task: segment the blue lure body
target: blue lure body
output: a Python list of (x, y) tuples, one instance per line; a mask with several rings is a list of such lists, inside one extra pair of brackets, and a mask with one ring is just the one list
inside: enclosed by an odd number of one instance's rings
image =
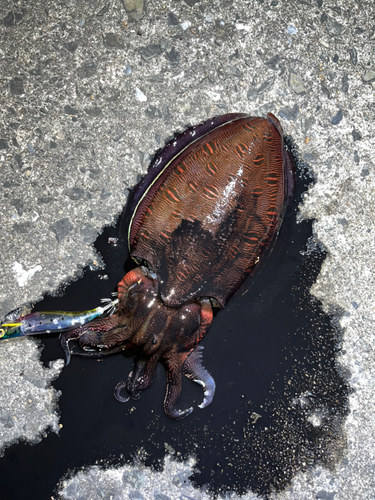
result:
[(104, 314), (112, 314), (117, 307), (118, 299), (113, 300), (107, 299), (103, 299), (103, 305), (91, 310), (79, 312), (64, 312), (60, 311), (42, 312), (35, 312), (18, 318), (14, 320), (5, 321), (0, 327), (0, 339), (6, 339), (31, 335), (67, 331), (83, 325)]

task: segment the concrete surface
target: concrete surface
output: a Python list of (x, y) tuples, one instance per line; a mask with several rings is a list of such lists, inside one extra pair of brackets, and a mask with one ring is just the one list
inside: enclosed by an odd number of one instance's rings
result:
[[(75, 276), (87, 262), (100, 263), (91, 245), (102, 226), (112, 223), (126, 201), (127, 189), (146, 171), (150, 158), (174, 132), (206, 118), (234, 110), (262, 116), (270, 110), (279, 117), (286, 133), (291, 134), (318, 179), (305, 198), (300, 217), (316, 218), (315, 235), (330, 252), (313, 292), (328, 308), (335, 304), (345, 311), (340, 325), (344, 328), (343, 348), (339, 361), (351, 384), (350, 411), (346, 424), (347, 455), (334, 471), (315, 469), (297, 476), (289, 490), (272, 496), (276, 499), (366, 499), (375, 497), (373, 466), (375, 459), (374, 338), (374, 211), (375, 173), (371, 154), (374, 148), (375, 10), (370, 0), (212, 1), (205, 0), (163, 1), (121, 0), (96, 1), (36, 1), (32, 3), (3, 0), (0, 7), (0, 119), (1, 244), (0, 293), (2, 315), (24, 303), (33, 303), (71, 277)], [(34, 341), (6, 341), (0, 344), (0, 436), (3, 445), (23, 437), (33, 439), (43, 434), (48, 426), (57, 431), (55, 395), (47, 385), (62, 366), (41, 370)], [(91, 491), (83, 498), (103, 498), (102, 491), (110, 490), (111, 481), (122, 481), (122, 487), (111, 498), (205, 498), (206, 492), (183, 490), (172, 482), (177, 473), (187, 474), (193, 465), (167, 462), (165, 471), (142, 493), (142, 486), (124, 485), (123, 473), (98, 469), (81, 472), (60, 486), (63, 498), (78, 498), (71, 491)], [(36, 375), (37, 384), (21, 376), (19, 398), (12, 398), (13, 388), (6, 380), (23, 358), (29, 358), (28, 367)], [(141, 468), (145, 482), (157, 474)], [(31, 417), (27, 400), (36, 401)], [(23, 425), (26, 415), (30, 423), (26, 433)]]

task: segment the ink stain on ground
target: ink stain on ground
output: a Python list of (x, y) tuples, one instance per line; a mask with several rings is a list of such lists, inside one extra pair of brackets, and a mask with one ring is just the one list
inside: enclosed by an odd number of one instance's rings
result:
[[(105, 460), (107, 465), (129, 462), (142, 448), (146, 454), (145, 465), (160, 467), (167, 453), (182, 459), (195, 456), (197, 472), (192, 478), (197, 486), (208, 485), (214, 495), (231, 491), (241, 494), (249, 490), (266, 497), (272, 492), (284, 489), (297, 472), (319, 464), (333, 467), (346, 448), (342, 427), (347, 412), (348, 387), (336, 365), (341, 333), (337, 326), (337, 313), (327, 314), (309, 292), (318, 275), (325, 256), (324, 250), (312, 238), (312, 221), (297, 221), (297, 207), (311, 180), (303, 167), (297, 177), (297, 196), (287, 212), (276, 244), (263, 269), (246, 292), (246, 283), (224, 310), (219, 311), (204, 342), (204, 364), (216, 380), (216, 393), (212, 404), (202, 411), (197, 408), (202, 399), (201, 389), (186, 379), (180, 406), (194, 405), (195, 411), (183, 421), (173, 422), (165, 416), (162, 406), (165, 388), (165, 373), (160, 365), (154, 382), (139, 400), (121, 404), (112, 396), (115, 385), (126, 378), (132, 367), (132, 358), (121, 354), (98, 361), (74, 357), (53, 385), (63, 392), (60, 401), (62, 427), (59, 436), (51, 434), (37, 445), (19, 444), (7, 449), (0, 463), (2, 471), (0, 486), (4, 498), (50, 498), (65, 472)], [(95, 243), (106, 265), (104, 270), (86, 271), (83, 277), (66, 287), (62, 297), (46, 297), (34, 310), (85, 310), (96, 306), (101, 298), (109, 297), (124, 274), (127, 251), (125, 242), (121, 239), (115, 244), (109, 239), (118, 237), (118, 225), (104, 230)], [(56, 335), (39, 337), (44, 346), (42, 358), (46, 364), (63, 355)], [(14, 481), (13, 477), (22, 477), (22, 481)]]

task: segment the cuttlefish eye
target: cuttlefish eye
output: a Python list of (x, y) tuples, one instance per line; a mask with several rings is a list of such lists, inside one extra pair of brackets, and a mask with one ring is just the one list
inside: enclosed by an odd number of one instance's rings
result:
[(130, 297), (134, 297), (139, 291), (138, 282), (129, 287), (128, 292), (127, 290), (127, 295)]
[(141, 287), (140, 286), (142, 283), (142, 279), (139, 279), (137, 282), (130, 286), (128, 290), (127, 291), (127, 296), (130, 297), (135, 297), (141, 291)]

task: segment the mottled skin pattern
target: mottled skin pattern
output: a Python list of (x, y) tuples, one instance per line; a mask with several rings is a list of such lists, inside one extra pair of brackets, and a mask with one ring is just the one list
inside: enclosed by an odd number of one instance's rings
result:
[(159, 178), (139, 205), (132, 222), (130, 237), (131, 255), (148, 262), (157, 275), (162, 299), (170, 307), (176, 307), (196, 297), (214, 297), (223, 307), (257, 263), (278, 229), (284, 212), (286, 187), (283, 165), (283, 138), (273, 124), (266, 119), (245, 117), (218, 128), (196, 142), (181, 154), (167, 178)]
[(80, 345), (89, 357), (97, 357), (133, 348), (139, 348), (135, 366), (126, 383), (122, 382), (116, 387), (115, 396), (122, 401), (126, 400), (120, 394), (124, 387), (132, 398), (137, 398), (142, 390), (151, 385), (158, 361), (163, 362), (167, 373), (167, 388), (164, 404), (165, 414), (174, 419), (182, 418), (191, 412), (192, 408), (180, 411), (175, 407), (181, 391), (182, 374), (204, 386), (205, 398), (201, 407), (207, 406), (213, 398), (215, 386), (213, 379), (202, 366), (199, 343), (207, 332), (212, 320), (212, 306), (223, 307), (249, 274), (253, 272), (276, 237), (284, 215), (288, 195), (293, 177), (293, 165), (289, 152), (284, 148), (282, 130), (278, 120), (271, 114), (265, 119), (236, 114), (217, 118), (190, 129), (170, 143), (158, 156), (146, 177), (147, 183), (140, 183), (130, 203), (133, 212), (129, 227), (129, 246), (132, 258), (143, 265), (128, 273), (118, 285), (119, 311), (107, 318), (100, 318), (62, 336), (62, 344), (69, 357), (68, 341), (78, 339)]

